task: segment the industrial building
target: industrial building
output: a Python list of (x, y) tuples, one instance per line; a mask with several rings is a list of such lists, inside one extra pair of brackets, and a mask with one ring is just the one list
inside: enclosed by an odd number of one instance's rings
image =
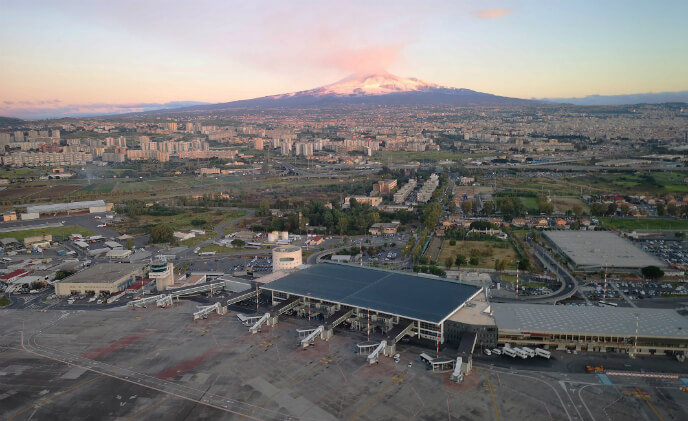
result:
[(491, 307), (498, 330), (498, 340), (500, 344), (508, 343), (512, 345), (567, 350), (661, 355), (665, 354), (684, 353), (688, 350), (688, 320), (674, 310), (662, 309), (563, 306), (493, 303)]
[(112, 209), (112, 203), (107, 203), (102, 200), (96, 200), (94, 201), (84, 201), (63, 203), (29, 206), (26, 209), (26, 213), (22, 215), (22, 219), (35, 219), (48, 214), (49, 216), (67, 214), (90, 213), (104, 213)]
[(112, 294), (124, 290), (135, 281), (137, 277), (143, 277), (145, 265), (130, 263), (102, 263), (91, 267), (54, 283), (56, 295), (62, 297), (68, 296), (74, 294), (87, 294), (91, 293), (96, 294), (103, 293)]
[(630, 241), (622, 238), (613, 232), (605, 231), (548, 231), (543, 234), (558, 252), (569, 259), (574, 270), (580, 270), (594, 272), (602, 270), (606, 267), (611, 271), (620, 271), (637, 270), (647, 266), (666, 267), (665, 263), (637, 247)]

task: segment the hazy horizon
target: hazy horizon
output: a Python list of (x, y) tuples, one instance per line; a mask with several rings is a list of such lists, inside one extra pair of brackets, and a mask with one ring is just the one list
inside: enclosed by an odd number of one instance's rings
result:
[(580, 98), (592, 95), (617, 95), (688, 91), (688, 50), (682, 36), (682, 17), (688, 15), (688, 3), (668, 0), (658, 4), (613, 1), (600, 3), (589, 1), (546, 7), (535, 2), (512, 0), (486, 4), (477, 1), (416, 3), (410, 2), (350, 2), (341, 8), (310, 1), (282, 3), (269, 1), (247, 3), (202, 1), (189, 8), (187, 3), (150, 1), (142, 4), (133, 1), (80, 3), (75, 1), (21, 3), (2, 1), (6, 24), (0, 30), (4, 63), (0, 75), (5, 82), (0, 89), (0, 116), (56, 115), (72, 109), (85, 114), (104, 114), (130, 107), (134, 112), (139, 105), (187, 101), (215, 103), (300, 91), (326, 85), (354, 73), (388, 72), (404, 77), (413, 77), (441, 85), (518, 98)]

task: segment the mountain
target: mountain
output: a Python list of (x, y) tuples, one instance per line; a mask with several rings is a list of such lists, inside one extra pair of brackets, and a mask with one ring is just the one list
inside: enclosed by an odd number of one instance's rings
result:
[(577, 105), (595, 106), (608, 105), (615, 105), (650, 104), (656, 104), (674, 102), (683, 102), (688, 103), (688, 91), (680, 91), (678, 92), (646, 93), (619, 95), (592, 95), (580, 98), (543, 98), (542, 101), (557, 103), (563, 103)]
[(9, 117), (4, 117), (0, 116), (0, 127), (20, 125), (24, 121), (22, 120), (17, 118)]
[(539, 101), (505, 97), (469, 90), (441, 86), (413, 78), (403, 78), (387, 73), (365, 75), (353, 75), (332, 84), (309, 90), (237, 101), (176, 109), (175, 111), (213, 111), (227, 109), (250, 108), (304, 108), (345, 105), (411, 105), (490, 106), (531, 105), (538, 105)]

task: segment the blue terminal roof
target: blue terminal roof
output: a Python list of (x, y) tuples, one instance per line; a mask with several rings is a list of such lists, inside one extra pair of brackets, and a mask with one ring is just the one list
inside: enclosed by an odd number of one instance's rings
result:
[(341, 304), (432, 323), (439, 323), (449, 316), (480, 290), (480, 287), (473, 286), (435, 278), (412, 275), (404, 273), (342, 264), (323, 263), (290, 274), (262, 286), (263, 289), (303, 296), (310, 294), (312, 298)]

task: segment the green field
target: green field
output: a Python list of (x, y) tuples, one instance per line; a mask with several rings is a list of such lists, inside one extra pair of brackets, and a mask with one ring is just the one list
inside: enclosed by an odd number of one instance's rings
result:
[[(118, 231), (130, 234), (137, 234), (145, 232), (153, 226), (159, 224), (168, 224), (175, 230), (189, 230), (193, 228), (203, 229), (208, 232), (209, 237), (215, 236), (212, 229), (216, 226), (240, 217), (246, 214), (242, 211), (228, 210), (211, 210), (196, 212), (189, 210), (176, 215), (168, 216), (163, 216), (141, 215), (135, 218), (128, 219), (125, 221), (116, 225)], [(206, 226), (192, 226), (191, 221), (197, 219), (206, 221)], [(191, 244), (183, 243), (186, 245), (194, 245), (204, 240), (197, 241), (195, 237), (194, 239), (188, 240)]]
[[(471, 256), (471, 251), (476, 249), (480, 254), (478, 266), (466, 265), (467, 267), (494, 268), (496, 259), (508, 261), (507, 269), (511, 269), (515, 268), (515, 263), (517, 259), (516, 253), (510, 243), (507, 248), (501, 248), (493, 247), (499, 243), (492, 241), (457, 241), (455, 246), (451, 246), (449, 241), (445, 241), (440, 252), (440, 257), (438, 261), (439, 265), (444, 265), (445, 259), (450, 256), (454, 258), (459, 254), (464, 255), (468, 260)], [(491, 255), (487, 256), (481, 255), (489, 249)]]
[(137, 181), (131, 181), (123, 182), (125, 181), (120, 181), (116, 183), (115, 188), (111, 191), (119, 193), (121, 192), (126, 193), (145, 191), (151, 190), (151, 186), (147, 182)]
[(688, 230), (688, 220), (678, 219), (656, 219), (640, 218), (636, 219), (632, 218), (599, 218), (600, 222), (605, 225), (614, 227), (621, 230)]
[(538, 214), (539, 212), (538, 207), (538, 203), (537, 198), (533, 197), (519, 197), (520, 200), (527, 209), (530, 214)]
[(600, 188), (625, 192), (641, 192), (664, 193), (688, 193), (688, 184), (684, 183), (685, 174), (677, 172), (631, 173), (611, 174), (595, 174), (578, 180), (590, 185)]
[(75, 194), (103, 193), (108, 193), (112, 192), (112, 191), (115, 186), (115, 182), (109, 181), (104, 182), (94, 182), (75, 192)]
[(28, 177), (34, 177), (40, 175), (40, 170), (35, 169), (23, 168), (16, 169), (4, 169), (0, 170), (0, 178), (7, 179), (21, 178)]
[(77, 226), (64, 226), (62, 227), (44, 228), (0, 233), (0, 238), (14, 238), (19, 241), (23, 241), (27, 237), (37, 236), (45, 234), (50, 235), (54, 237), (58, 236), (63, 238), (68, 236), (71, 234), (80, 234), (84, 236), (88, 236), (93, 234), (93, 232), (85, 228)]

